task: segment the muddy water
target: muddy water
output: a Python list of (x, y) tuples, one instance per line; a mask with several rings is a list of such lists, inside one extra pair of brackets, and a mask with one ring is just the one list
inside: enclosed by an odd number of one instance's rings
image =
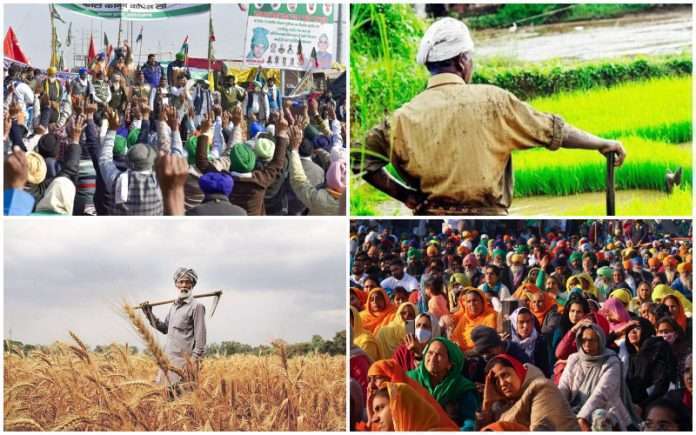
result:
[(565, 59), (585, 60), (635, 55), (650, 55), (679, 53), (691, 47), (692, 39), (692, 15), (690, 6), (663, 12), (630, 15), (622, 18), (536, 26), (520, 26), (514, 33), (507, 29), (500, 29), (477, 32), (474, 36), (477, 43), (475, 51), (478, 58), (495, 57), (515, 58), (522, 61), (537, 62), (556, 58)]
[[(509, 211), (510, 216), (575, 216), (582, 215), (577, 211), (591, 204), (597, 204), (604, 214), (605, 210), (605, 192), (595, 192), (564, 196), (539, 196), (523, 198), (515, 198)], [(624, 190), (616, 192), (616, 199), (617, 214), (621, 214), (621, 204), (637, 200), (648, 203), (655, 200), (664, 198), (668, 195), (663, 192), (652, 190)], [(377, 214), (384, 216), (412, 216), (411, 211), (399, 201), (387, 201), (376, 204)]]

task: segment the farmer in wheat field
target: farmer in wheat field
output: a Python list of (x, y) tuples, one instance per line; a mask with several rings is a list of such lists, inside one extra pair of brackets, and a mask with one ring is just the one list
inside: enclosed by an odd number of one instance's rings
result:
[[(417, 63), (425, 65), (431, 75), (425, 90), (395, 112), (390, 122), (386, 121), (369, 132), (365, 142), (366, 154), (364, 162), (356, 159), (353, 169), (355, 173), (361, 173), (367, 182), (405, 204), (418, 215), (506, 215), (511, 204), (514, 180), (511, 155), (512, 151), (544, 147), (552, 151), (564, 147), (598, 151), (603, 154), (616, 153), (616, 166), (623, 164), (626, 153), (620, 142), (600, 138), (571, 126), (558, 116), (539, 112), (507, 91), (492, 85), (472, 85), (474, 43), (465, 24), (450, 17), (435, 21), (424, 34), (417, 55)], [(388, 163), (392, 164), (413, 190), (393, 181), (383, 169)]]
[[(173, 278), (177, 291), (177, 299), (172, 305), (164, 321), (160, 321), (153, 313), (150, 304), (144, 303), (143, 310), (150, 324), (159, 331), (167, 336), (165, 352), (171, 363), (174, 367), (185, 370), (190, 370), (194, 378), (200, 367), (200, 362), (204, 355), (206, 342), (205, 307), (193, 298), (192, 291), (199, 278), (193, 269), (185, 267), (179, 267), (174, 274)], [(177, 374), (170, 371), (165, 375), (160, 369), (155, 382), (162, 384), (175, 385), (183, 379)], [(191, 366), (187, 368), (187, 361), (191, 362)]]

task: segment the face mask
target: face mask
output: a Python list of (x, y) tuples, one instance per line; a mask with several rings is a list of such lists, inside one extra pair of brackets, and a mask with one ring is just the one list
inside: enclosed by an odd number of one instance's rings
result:
[(417, 340), (421, 343), (425, 343), (429, 341), (432, 336), (432, 332), (429, 330), (422, 328), (416, 328), (415, 331), (415, 336)]
[(676, 338), (676, 334), (675, 332), (671, 332), (669, 333), (668, 333), (661, 335), (663, 339), (669, 343), (669, 344), (673, 344), (675, 342)]

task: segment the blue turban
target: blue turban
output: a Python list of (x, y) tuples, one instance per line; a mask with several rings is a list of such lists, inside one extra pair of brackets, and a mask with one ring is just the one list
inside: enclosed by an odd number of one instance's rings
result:
[(253, 29), (253, 34), (251, 42), (252, 50), (255, 45), (261, 45), (268, 49), (269, 43), (268, 36), (269, 30), (265, 28), (261, 27), (257, 27)]
[(232, 178), (229, 174), (214, 172), (209, 172), (200, 177), (199, 181), (199, 185), (202, 191), (206, 194), (223, 194), (228, 197), (232, 192), (234, 183)]

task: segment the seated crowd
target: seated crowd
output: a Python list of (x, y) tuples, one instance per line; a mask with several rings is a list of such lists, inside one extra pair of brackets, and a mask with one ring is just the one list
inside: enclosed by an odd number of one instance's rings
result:
[(364, 221), (351, 223), (350, 330), (350, 430), (367, 431), (483, 430), (488, 431), (690, 431), (692, 410), (692, 313), (691, 290), (692, 249), (690, 223), (678, 235), (665, 233), (655, 221), (568, 221), (563, 227), (549, 223), (546, 229), (521, 221), (499, 221), (495, 228), (482, 228), (487, 222), (446, 224), (435, 228), (429, 223), (416, 221), (388, 222)]

